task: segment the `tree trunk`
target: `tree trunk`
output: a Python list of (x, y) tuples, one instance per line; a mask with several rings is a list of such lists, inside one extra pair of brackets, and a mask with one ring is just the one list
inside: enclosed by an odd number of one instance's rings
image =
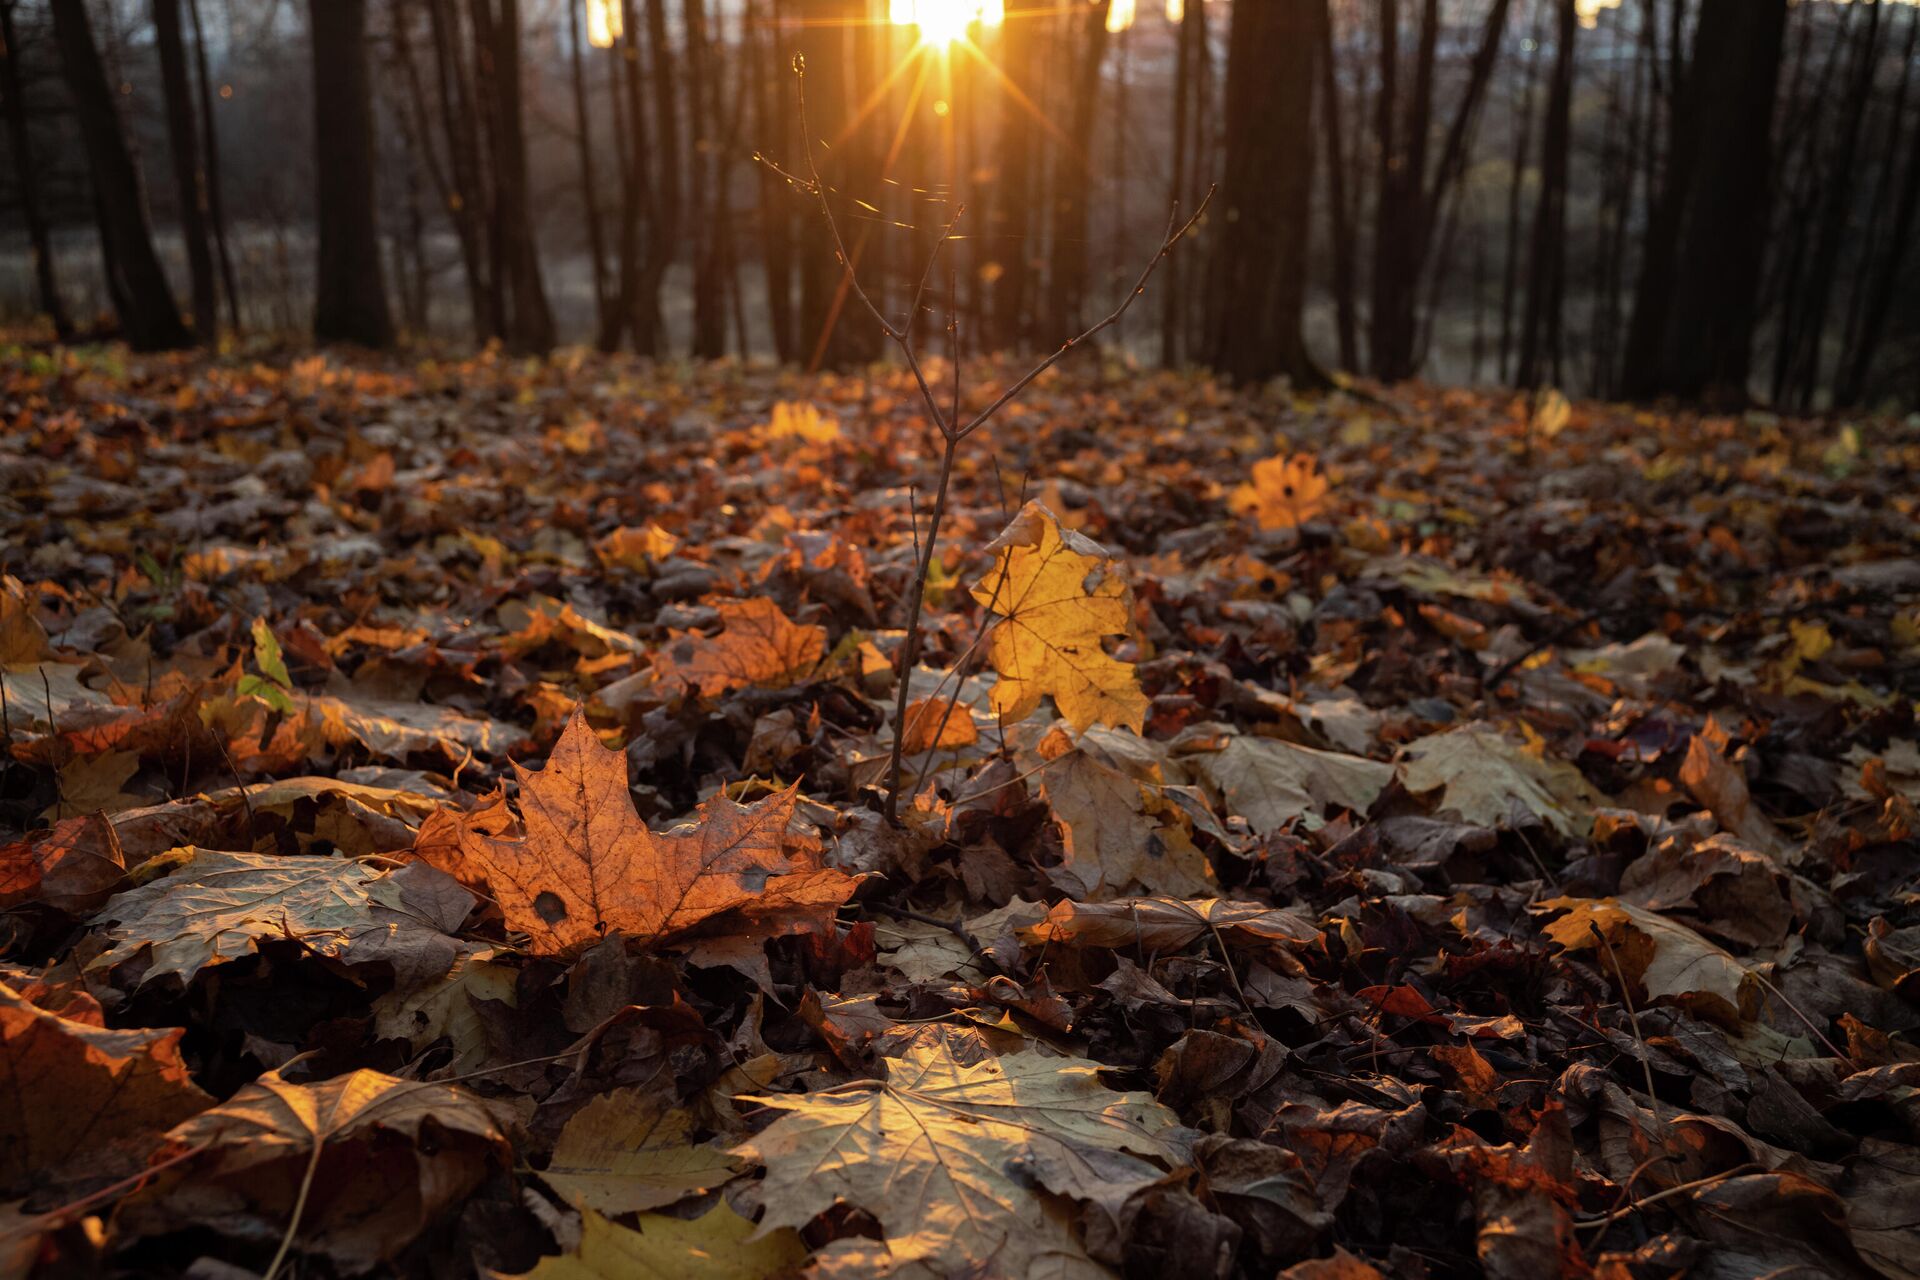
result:
[(49, 227), (39, 200), (39, 184), (31, 144), (27, 112), (17, 60), (17, 40), (13, 20), (14, 0), (0, 0), (0, 96), (4, 97), (7, 134), (28, 233), (40, 306), (54, 327), (56, 339), (64, 344), (73, 338), (73, 328), (58, 291)]
[(992, 289), (991, 345), (1019, 351), (1032, 343), (1028, 315), (1038, 263), (1034, 236), (1040, 227), (1034, 216), (1040, 129), (1029, 115), (1038, 62), (1036, 55), (1045, 0), (1014, 0), (1009, 4), (1001, 35), (1005, 73), (1013, 86), (1003, 108), (998, 147), (1000, 174), (991, 213), (984, 224), (992, 241), (999, 270)]
[(1809, 296), (1797, 310), (1797, 342), (1790, 369), (1792, 403), (1803, 411), (1810, 409), (1818, 391), (1823, 363), (1821, 350), (1836, 277), (1854, 213), (1854, 191), (1860, 135), (1869, 106), (1879, 54), (1880, 16), (1886, 5), (1876, 4), (1867, 7), (1866, 28), (1859, 39), (1853, 80), (1842, 113), (1842, 131), (1824, 187), (1826, 197), (1808, 274)]
[(1083, 310), (1088, 288), (1088, 238), (1090, 230), (1086, 194), (1092, 180), (1091, 166), (1092, 142), (1097, 115), (1102, 66), (1109, 38), (1105, 26), (1110, 0), (1099, 0), (1084, 11), (1075, 50), (1078, 57), (1070, 80), (1072, 97), (1065, 150), (1072, 158), (1072, 167), (1063, 172), (1054, 195), (1052, 229), (1052, 274), (1049, 284), (1048, 324), (1051, 331), (1046, 341), (1062, 340), (1085, 328)]
[(1506, 207), (1505, 255), (1503, 265), (1497, 379), (1504, 383), (1512, 381), (1512, 363), (1520, 264), (1523, 248), (1521, 232), (1523, 184), (1532, 145), (1532, 124), (1547, 0), (1536, 0), (1529, 55), (1526, 61), (1511, 157)]
[(692, 353), (698, 359), (716, 359), (725, 354), (725, 305), (720, 223), (726, 216), (724, 190), (716, 165), (720, 154), (717, 66), (712, 55), (705, 0), (684, 0), (688, 77), (688, 108), (690, 177), (689, 202), (694, 221), (692, 239), (694, 307)]
[(221, 178), (220, 153), (206, 49), (206, 42), (197, 0), (185, 0), (194, 34), (194, 52), (207, 215), (216, 254), (230, 324), (235, 330), (241, 326), (240, 304), (228, 239)]
[[(828, 195), (844, 211), (857, 199), (871, 199), (874, 193), (863, 188), (868, 168), (865, 140), (853, 132), (857, 56), (856, 25), (866, 10), (861, 0), (811, 0), (801, 5), (802, 27), (800, 43), (806, 66), (807, 127)], [(845, 264), (840, 261), (822, 217), (809, 216), (800, 253), (801, 296), (797, 339), (808, 368), (852, 368), (877, 358), (881, 338), (871, 320), (851, 307)], [(846, 247), (858, 267), (865, 243), (864, 235), (849, 235)], [(855, 224), (842, 214), (843, 230)]]
[(1341, 368), (1354, 372), (1360, 368), (1355, 264), (1356, 254), (1356, 217), (1347, 183), (1346, 143), (1342, 123), (1342, 92), (1339, 84), (1330, 0), (1320, 0), (1317, 16), (1319, 27), (1320, 103), (1325, 115), (1325, 163), (1328, 180), (1328, 212), (1338, 349)]
[(613, 300), (608, 286), (604, 231), (600, 212), (595, 174), (593, 139), (586, 87), (584, 41), (577, 3), (567, 0), (571, 86), (575, 117), (577, 149), (579, 161), (583, 215), (587, 232), (597, 332), (605, 333), (610, 323)]
[(217, 302), (214, 259), (209, 234), (206, 178), (202, 164), (180, 12), (180, 0), (152, 0), (152, 14), (162, 78), (164, 106), (178, 202), (181, 231), (188, 257), (193, 325), (202, 342), (211, 344), (217, 337)]
[[(777, 358), (784, 364), (799, 359), (793, 299), (794, 192), (766, 165), (758, 165), (761, 247), (771, 334)], [(777, 0), (767, 0), (768, 43), (761, 49), (752, 87), (755, 135), (768, 155), (793, 156), (795, 147), (791, 112), (784, 108), (792, 77), (783, 54), (783, 28)]]
[(475, 119), (477, 97), (469, 82), (459, 13), (452, 0), (429, 0), (428, 9), (434, 49), (436, 81), (443, 129), (446, 135), (451, 185), (448, 210), (459, 241), (475, 337), (481, 344), (502, 335), (505, 326), (499, 279), (491, 272), (490, 219)]
[(112, 91), (93, 38), (84, 0), (50, 0), (54, 28), (88, 160), (108, 285), (126, 339), (137, 351), (165, 350), (191, 345), (192, 338), (179, 313), (154, 247), (139, 179), (120, 124)]
[(523, 120), (518, 0), (474, 0), (475, 35), (488, 89), (490, 135), (494, 185), (493, 193), (495, 256), (510, 295), (506, 338), (515, 351), (531, 354), (545, 353), (555, 344), (554, 326), (544, 289), (532, 225)]
[(1518, 385), (1528, 388), (1538, 387), (1550, 378), (1559, 382), (1566, 269), (1566, 211), (1571, 125), (1571, 102), (1578, 20), (1576, 0), (1557, 0), (1556, 49), (1542, 141), (1542, 176), (1531, 241), (1527, 304), (1521, 332)]
[(1310, 193), (1313, 153), (1312, 111), (1315, 92), (1314, 62), (1319, 46), (1317, 0), (1271, 0), (1257, 4), (1235, 4), (1231, 19), (1225, 101), (1225, 153), (1218, 205), (1210, 217), (1216, 238), (1209, 343), (1211, 363), (1219, 372), (1243, 384), (1285, 374), (1298, 387), (1321, 385), (1325, 378), (1307, 352), (1302, 330), (1310, 230)]
[(1757, 283), (1767, 235), (1771, 173), (1771, 124), (1787, 14), (1787, 0), (1703, 0), (1691, 67), (1676, 99), (1676, 156), (1662, 200), (1664, 218), (1674, 223), (1673, 251), (1662, 256), (1669, 274), (1654, 287), (1643, 272), (1633, 326), (1645, 349), (1638, 361), (1631, 345), (1622, 388), (1635, 398), (1665, 394), (1728, 403), (1745, 403), (1756, 314)]
[(365, 36), (365, 0), (309, 0), (313, 67), (318, 249), (314, 334), (320, 342), (349, 342), (376, 349), (391, 346), (395, 337), (386, 299), (375, 207), (375, 147), (371, 80)]

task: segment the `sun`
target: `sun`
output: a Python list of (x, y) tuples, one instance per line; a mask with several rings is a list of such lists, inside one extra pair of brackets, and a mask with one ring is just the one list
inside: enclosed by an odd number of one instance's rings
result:
[(919, 30), (922, 45), (944, 48), (969, 38), (969, 29), (975, 25), (998, 26), (1004, 19), (1004, 0), (891, 0), (890, 19), (895, 25), (916, 25)]

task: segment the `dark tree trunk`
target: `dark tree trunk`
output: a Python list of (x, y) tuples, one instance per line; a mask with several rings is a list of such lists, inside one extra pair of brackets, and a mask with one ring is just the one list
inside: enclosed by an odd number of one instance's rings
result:
[(1439, 0), (1424, 0), (1411, 93), (1396, 124), (1398, 0), (1382, 0), (1381, 95), (1377, 110), (1381, 149), (1375, 233), (1370, 340), (1371, 365), (1378, 376), (1392, 381), (1412, 376), (1419, 363), (1419, 297), (1441, 220), (1439, 216), (1464, 172), (1474, 129), (1504, 31), (1510, 0), (1492, 0), (1466, 82), (1445, 135), (1438, 162), (1429, 185), (1428, 152), (1432, 129), (1435, 74), (1441, 18)]
[(475, 34), (488, 92), (490, 153), (492, 159), (495, 259), (510, 296), (506, 340), (517, 352), (537, 354), (550, 350), (555, 340), (553, 321), (545, 293), (532, 224), (523, 119), (518, 0), (474, 0)]
[[(1196, 14), (1203, 6), (1198, 2), (1184, 9), (1176, 35), (1174, 98), (1172, 124), (1172, 170), (1169, 187), (1169, 206), (1179, 208), (1186, 202), (1190, 178), (1189, 124), (1195, 65), (1199, 56), (1195, 48), (1195, 36), (1199, 29)], [(1183, 298), (1185, 278), (1183, 255), (1174, 254), (1164, 264), (1161, 325), (1161, 364), (1172, 368), (1184, 360)]]
[(649, 357), (665, 352), (659, 301), (661, 285), (679, 246), (682, 225), (681, 154), (678, 77), (665, 17), (665, 0), (647, 0), (647, 33), (653, 101), (653, 147), (659, 162), (650, 185), (653, 202), (650, 210), (647, 248), (635, 296), (632, 300), (636, 349)]
[[(1004, 107), (998, 146), (1000, 174), (990, 215), (985, 223), (1000, 269), (992, 291), (991, 332), (993, 346), (1018, 350), (1031, 345), (1028, 315), (1038, 266), (1035, 239), (1034, 197), (1038, 186), (1038, 128), (1021, 102), (1009, 100)], [(1037, 50), (1045, 0), (1015, 0), (1008, 4), (1002, 37), (1005, 72), (1014, 87), (1032, 104), (1037, 86)]]
[(453, 0), (429, 0), (428, 8), (434, 49), (436, 79), (442, 126), (446, 135), (451, 185), (448, 210), (459, 241), (475, 336), (482, 343), (503, 335), (505, 322), (501, 283), (492, 270), (491, 214), (476, 127), (478, 96), (468, 76), (460, 14)]
[(28, 233), (40, 306), (54, 327), (56, 338), (63, 343), (73, 338), (73, 328), (58, 291), (48, 222), (39, 200), (40, 189), (31, 144), (28, 117), (17, 60), (17, 38), (13, 20), (14, 0), (0, 0), (0, 96), (4, 97), (7, 134)]
[(1834, 402), (1838, 407), (1856, 404), (1862, 387), (1855, 375), (1864, 324), (1885, 259), (1880, 251), (1885, 221), (1894, 200), (1895, 181), (1902, 152), (1900, 141), (1917, 41), (1920, 37), (1920, 12), (1909, 17), (1899, 65), (1901, 69), (1893, 97), (1886, 110), (1886, 129), (1880, 145), (1881, 163), (1868, 204), (1868, 220), (1861, 242), (1841, 346), (1843, 355), (1835, 375)]
[(1319, 386), (1325, 378), (1308, 354), (1301, 329), (1309, 248), (1313, 138), (1312, 121), (1320, 0), (1271, 0), (1257, 4), (1236, 4), (1232, 11), (1224, 108), (1225, 152), (1218, 204), (1210, 217), (1216, 236), (1209, 340), (1210, 362), (1221, 373), (1243, 384), (1285, 374), (1298, 386)]
[(163, 96), (178, 203), (181, 231), (188, 257), (193, 326), (203, 342), (212, 343), (217, 335), (217, 302), (214, 258), (209, 233), (206, 177), (200, 158), (200, 140), (195, 115), (180, 12), (180, 0), (152, 0), (152, 14), (163, 85)]
[[(799, 6), (802, 23), (800, 43), (806, 66), (807, 127), (829, 198), (843, 211), (876, 194), (863, 188), (869, 167), (864, 140), (853, 129), (858, 54), (855, 24), (866, 12), (862, 0), (811, 0)], [(851, 312), (845, 265), (839, 259), (822, 217), (809, 216), (800, 259), (801, 291), (797, 347), (808, 367), (853, 368), (877, 357), (880, 336), (868, 317)], [(857, 268), (866, 242), (863, 236), (850, 233), (846, 248)], [(857, 224), (843, 213), (840, 220), (844, 230)]]
[(1836, 400), (1841, 405), (1856, 405), (1866, 393), (1874, 358), (1883, 341), (1913, 237), (1916, 233), (1916, 213), (1920, 213), (1920, 119), (1909, 132), (1907, 166), (1893, 214), (1886, 257), (1879, 265), (1862, 303), (1858, 338), (1850, 346), (1840, 371)]
[(1662, 219), (1675, 227), (1670, 248), (1658, 254), (1650, 244), (1647, 256), (1658, 276), (1642, 273), (1623, 384), (1625, 393), (1638, 398), (1666, 394), (1733, 403), (1746, 402), (1756, 308), (1757, 283), (1767, 235), (1771, 173), (1771, 124), (1787, 14), (1787, 0), (1703, 0), (1691, 67), (1676, 97), (1675, 150), (1662, 200)]
[(1521, 234), (1524, 178), (1532, 149), (1532, 124), (1547, 0), (1537, 0), (1528, 56), (1523, 77), (1512, 149), (1506, 205), (1505, 255), (1503, 263), (1497, 379), (1511, 383), (1523, 239)]
[(718, 164), (721, 153), (717, 74), (704, 0), (684, 0), (688, 77), (689, 202), (694, 221), (692, 239), (694, 307), (692, 353), (698, 359), (716, 359), (725, 353), (725, 304), (721, 225), (726, 215), (724, 190)]
[(566, 4), (568, 16), (570, 68), (580, 174), (583, 215), (587, 232), (597, 332), (605, 333), (610, 323), (613, 299), (608, 285), (604, 230), (600, 211), (595, 171), (593, 138), (586, 86), (584, 40), (577, 4), (570, 0)]
[(1859, 39), (1853, 78), (1842, 113), (1842, 131), (1824, 185), (1825, 200), (1808, 274), (1808, 296), (1796, 310), (1796, 345), (1791, 355), (1789, 392), (1792, 403), (1803, 411), (1810, 408), (1818, 391), (1822, 366), (1822, 346), (1835, 283), (1854, 213), (1854, 191), (1860, 135), (1870, 101), (1879, 54), (1880, 17), (1885, 4), (1868, 5), (1866, 27)]
[(1060, 340), (1085, 328), (1083, 313), (1089, 283), (1088, 254), (1089, 221), (1086, 194), (1092, 180), (1090, 156), (1100, 94), (1101, 68), (1109, 41), (1105, 26), (1110, 0), (1099, 0), (1085, 9), (1080, 21), (1082, 30), (1074, 40), (1076, 57), (1071, 80), (1071, 109), (1068, 120), (1066, 149), (1072, 158), (1071, 167), (1062, 173), (1054, 193), (1052, 228), (1052, 271), (1049, 287), (1048, 326), (1051, 331), (1046, 341)]
[(1566, 264), (1566, 212), (1571, 124), (1571, 104), (1578, 21), (1576, 0), (1556, 0), (1556, 50), (1543, 132), (1541, 186), (1532, 230), (1527, 301), (1522, 327), (1517, 381), (1521, 387), (1538, 387), (1549, 379), (1560, 381)]
[[(793, 302), (794, 194), (770, 167), (759, 166), (759, 216), (770, 330), (777, 358), (784, 364), (799, 359), (796, 336), (797, 320)], [(777, 0), (769, 0), (767, 12), (768, 42), (756, 52), (760, 60), (752, 86), (755, 135), (766, 155), (793, 156), (797, 144), (785, 104), (791, 89), (791, 74), (784, 55), (783, 27)]]
[(220, 153), (204, 31), (197, 0), (185, 0), (194, 34), (194, 53), (207, 215), (216, 254), (230, 325), (237, 330), (241, 324), (239, 297), (228, 239), (221, 178)]
[(1346, 145), (1342, 123), (1342, 93), (1338, 79), (1330, 0), (1319, 0), (1320, 105), (1325, 114), (1325, 163), (1328, 180), (1328, 212), (1338, 349), (1341, 369), (1358, 371), (1359, 367), (1356, 273), (1356, 218), (1347, 183)]
[(379, 349), (393, 344), (394, 332), (387, 305), (375, 208), (375, 149), (371, 77), (365, 35), (365, 0), (309, 0), (313, 65), (318, 247), (314, 330), (317, 340), (348, 342)]
[(84, 0), (51, 0), (54, 29), (87, 156), (109, 290), (127, 341), (137, 350), (165, 350), (191, 345), (191, 335), (181, 318), (153, 245), (140, 181), (120, 125), (113, 94), (92, 35)]

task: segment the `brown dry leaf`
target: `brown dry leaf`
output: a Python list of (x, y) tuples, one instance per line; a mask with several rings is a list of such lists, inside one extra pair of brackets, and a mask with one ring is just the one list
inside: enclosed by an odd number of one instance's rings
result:
[(725, 1183), (739, 1173), (743, 1165), (720, 1146), (690, 1140), (696, 1125), (693, 1115), (656, 1091), (635, 1087), (600, 1094), (568, 1121), (555, 1145), (550, 1163), (540, 1177), (571, 1203), (611, 1216), (669, 1205)]
[(1605, 800), (1572, 765), (1536, 756), (1489, 724), (1475, 723), (1419, 739), (1403, 748), (1400, 755), (1403, 785), (1414, 794), (1439, 791), (1439, 807), (1456, 812), (1468, 822), (1490, 828), (1512, 826), (1516, 808), (1537, 818), (1564, 835), (1582, 837), (1591, 826), (1592, 809)]
[(1393, 779), (1394, 766), (1360, 757), (1314, 749), (1275, 739), (1234, 736), (1218, 751), (1194, 756), (1194, 767), (1220, 791), (1225, 812), (1244, 816), (1257, 834), (1269, 834), (1296, 820), (1310, 830), (1324, 825), (1322, 810), (1331, 804), (1363, 815)]
[[(354, 860), (303, 855), (274, 856), (189, 848), (165, 854), (167, 873), (115, 896), (94, 919), (112, 945), (92, 960), (90, 967), (104, 971), (144, 955), (150, 960), (140, 979), (142, 985), (169, 974), (188, 984), (202, 968), (253, 954), (261, 940), (293, 938), (311, 953), (352, 963), (389, 962), (404, 974), (448, 972), (457, 949), (438, 924), (405, 900), (403, 872), (381, 872)], [(461, 892), (441, 875), (442, 885)]]
[(461, 818), (449, 871), (488, 886), (510, 929), (527, 935), (535, 954), (564, 954), (617, 932), (655, 943), (727, 912), (772, 916), (784, 913), (826, 913), (843, 903), (857, 882), (842, 872), (817, 867), (786, 835), (798, 793), (796, 787), (744, 807), (722, 796), (703, 805), (695, 822), (666, 833), (653, 833), (639, 817), (629, 794), (626, 757), (600, 744), (581, 712), (575, 712), (544, 767), (535, 773), (515, 764), (524, 833), (501, 835), (498, 810), (488, 809)]
[(1024, 1051), (966, 1065), (943, 1043), (916, 1043), (886, 1062), (885, 1081), (860, 1080), (802, 1095), (743, 1097), (786, 1113), (736, 1150), (768, 1170), (759, 1192), (766, 1225), (800, 1227), (839, 1200), (869, 1212), (879, 1221), (892, 1265), (921, 1264), (939, 1274), (1101, 1274), (1086, 1257), (1060, 1204), (1038, 1193), (1033, 1181), (1060, 1192), (1104, 1179), (1119, 1162), (1153, 1176), (1156, 1168), (1136, 1157), (1167, 1154), (1157, 1135), (1177, 1121), (1172, 1113), (1142, 1093), (1115, 1093), (1099, 1083), (1097, 1063)]
[(1251, 482), (1240, 485), (1230, 497), (1230, 509), (1237, 513), (1253, 513), (1260, 528), (1268, 530), (1298, 527), (1327, 508), (1330, 486), (1312, 455), (1302, 453), (1289, 456), (1274, 456), (1255, 462), (1250, 469)]
[(759, 686), (780, 687), (801, 678), (820, 662), (826, 651), (826, 633), (823, 627), (793, 624), (771, 598), (720, 600), (716, 605), (723, 626), (720, 634), (709, 637), (696, 632), (676, 632), (653, 658), (654, 680), (664, 689), (689, 691), (712, 698), (730, 690)]
[(987, 639), (987, 658), (1001, 677), (990, 695), (993, 708), (1006, 722), (1019, 721), (1036, 709), (1042, 696), (1051, 696), (1062, 716), (1079, 732), (1096, 723), (1142, 729), (1147, 705), (1131, 664), (1114, 659), (1103, 647), (1104, 639), (1131, 634), (1131, 596), (1126, 584), (1113, 570), (1113, 559), (1101, 546), (1078, 534), (1063, 531), (1056, 516), (1038, 502), (1029, 502), (988, 548), (996, 553), (995, 565), (972, 590), (974, 600), (1000, 617)]
[(671, 1277), (675, 1280), (758, 1280), (792, 1274), (809, 1252), (797, 1232), (783, 1228), (761, 1233), (723, 1200), (697, 1219), (682, 1219), (660, 1214), (640, 1214), (637, 1229), (625, 1227), (590, 1209), (583, 1212), (578, 1243), (567, 1254), (545, 1258), (529, 1272), (505, 1280), (637, 1280), (654, 1277)]
[(1707, 807), (1722, 826), (1783, 865), (1792, 865), (1796, 860), (1794, 846), (1752, 802), (1745, 775), (1706, 734), (1696, 734), (1691, 738), (1679, 778), (1698, 802)]
[(1190, 824), (1183, 810), (1165, 796), (1161, 766), (1148, 754), (1129, 750), (1138, 740), (1112, 731), (1090, 730), (1080, 738), (1079, 750), (1056, 760), (1043, 775), (1042, 790), (1061, 827), (1063, 861), (1047, 875), (1064, 894), (1083, 901), (1136, 892), (1184, 897), (1200, 895), (1219, 887), (1206, 857), (1193, 843)]
[(970, 745), (978, 740), (978, 729), (968, 709), (945, 698), (928, 697), (914, 701), (908, 706), (902, 738), (902, 752), (916, 754), (935, 749)]
[(58, 1184), (78, 1161), (89, 1175), (120, 1175), (137, 1169), (168, 1128), (211, 1105), (214, 1100), (192, 1083), (178, 1046), (185, 1030), (108, 1029), (95, 1022), (63, 1016), (35, 1006), (12, 987), (0, 982), (0, 1195)]
[(656, 524), (650, 524), (644, 528), (620, 526), (593, 543), (593, 551), (602, 564), (619, 566), (639, 572), (651, 572), (656, 563), (671, 556), (678, 547), (679, 539)]
[(491, 1170), (509, 1162), (512, 1152), (497, 1119), (477, 1097), (448, 1085), (407, 1081), (372, 1070), (358, 1070), (314, 1085), (291, 1083), (272, 1072), (243, 1088), (229, 1101), (177, 1125), (167, 1137), (177, 1150), (207, 1149), (158, 1175), (153, 1183), (121, 1204), (117, 1225), (135, 1236), (158, 1234), (196, 1223), (237, 1239), (274, 1242), (283, 1236), (308, 1184), (293, 1244), (302, 1251), (324, 1253), (349, 1272), (364, 1271), (397, 1254), (445, 1209), (465, 1198)]
[(33, 901), (69, 915), (84, 915), (100, 907), (125, 880), (124, 852), (113, 823), (102, 814), (65, 819), (35, 838), (25, 838), (0, 847), (0, 910)]
[(1302, 946), (1313, 942), (1321, 932), (1312, 920), (1297, 912), (1253, 902), (1215, 898), (1186, 901), (1163, 898), (1132, 898), (1103, 903), (1059, 902), (1043, 922), (1019, 930), (1020, 940), (1030, 943), (1057, 943), (1080, 947), (1131, 948), (1137, 945), (1147, 951), (1176, 950), (1215, 930), (1241, 943), (1272, 943)]
[(1620, 881), (1621, 899), (1654, 912), (1691, 911), (1703, 932), (1748, 947), (1776, 946), (1784, 941), (1795, 919), (1787, 876), (1774, 862), (1723, 832), (1694, 843), (1676, 835), (1628, 866)]
[[(1564, 910), (1568, 913), (1545, 927), (1543, 933), (1570, 951), (1610, 949), (1629, 981), (1638, 985), (1646, 998), (1655, 1002), (1680, 1004), (1722, 1022), (1735, 1023), (1748, 1019), (1757, 1007), (1759, 992), (1755, 979), (1738, 960), (1696, 932), (1641, 907), (1614, 898), (1592, 899), (1561, 897), (1538, 903), (1539, 910)], [(1603, 955), (1596, 957), (1600, 968), (1611, 977), (1613, 964)], [(1594, 933), (1596, 927), (1608, 946), (1603, 948)]]
[(23, 582), (11, 575), (0, 575), (0, 668), (38, 663), (50, 655), (51, 649), (46, 631), (35, 616)]

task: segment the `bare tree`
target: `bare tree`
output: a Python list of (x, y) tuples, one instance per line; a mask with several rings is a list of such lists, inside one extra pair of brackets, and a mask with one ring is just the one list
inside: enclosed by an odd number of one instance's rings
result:
[(1547, 379), (1561, 381), (1566, 270), (1567, 195), (1571, 139), (1571, 108), (1578, 23), (1576, 0), (1555, 0), (1557, 17), (1555, 59), (1550, 81), (1542, 146), (1542, 173), (1531, 238), (1526, 308), (1522, 324), (1517, 382), (1522, 387), (1538, 387)]
[(14, 15), (17, 0), (0, 0), (0, 97), (4, 98), (7, 135), (28, 234), (40, 307), (52, 323), (57, 340), (64, 342), (73, 337), (73, 327), (62, 301), (57, 282), (48, 222), (41, 205), (39, 177), (32, 148), (23, 84), (18, 65), (18, 44)]
[(109, 293), (128, 342), (137, 350), (164, 350), (191, 345), (191, 335), (182, 320), (153, 246), (141, 184), (122, 129), (111, 89), (94, 40), (84, 0), (50, 0), (54, 29), (86, 152)]
[(151, 7), (163, 86), (163, 96), (178, 203), (181, 231), (188, 257), (193, 324), (203, 342), (212, 342), (217, 334), (217, 302), (214, 258), (210, 236), (206, 174), (201, 161), (201, 137), (196, 121), (183, 34), (179, 0), (152, 0)]
[(365, 34), (365, 0), (309, 0), (313, 66), (318, 250), (314, 333), (318, 340), (349, 342), (376, 348), (390, 346), (395, 338), (386, 298), (375, 206), (375, 168), (372, 88)]
[(1298, 386), (1320, 386), (1326, 379), (1307, 351), (1303, 330), (1309, 239), (1313, 141), (1314, 64), (1319, 48), (1319, 0), (1270, 0), (1262, 4), (1236, 5), (1232, 13), (1224, 110), (1225, 153), (1221, 184), (1222, 215), (1214, 228), (1208, 353), (1212, 367), (1241, 383), (1286, 374)]

